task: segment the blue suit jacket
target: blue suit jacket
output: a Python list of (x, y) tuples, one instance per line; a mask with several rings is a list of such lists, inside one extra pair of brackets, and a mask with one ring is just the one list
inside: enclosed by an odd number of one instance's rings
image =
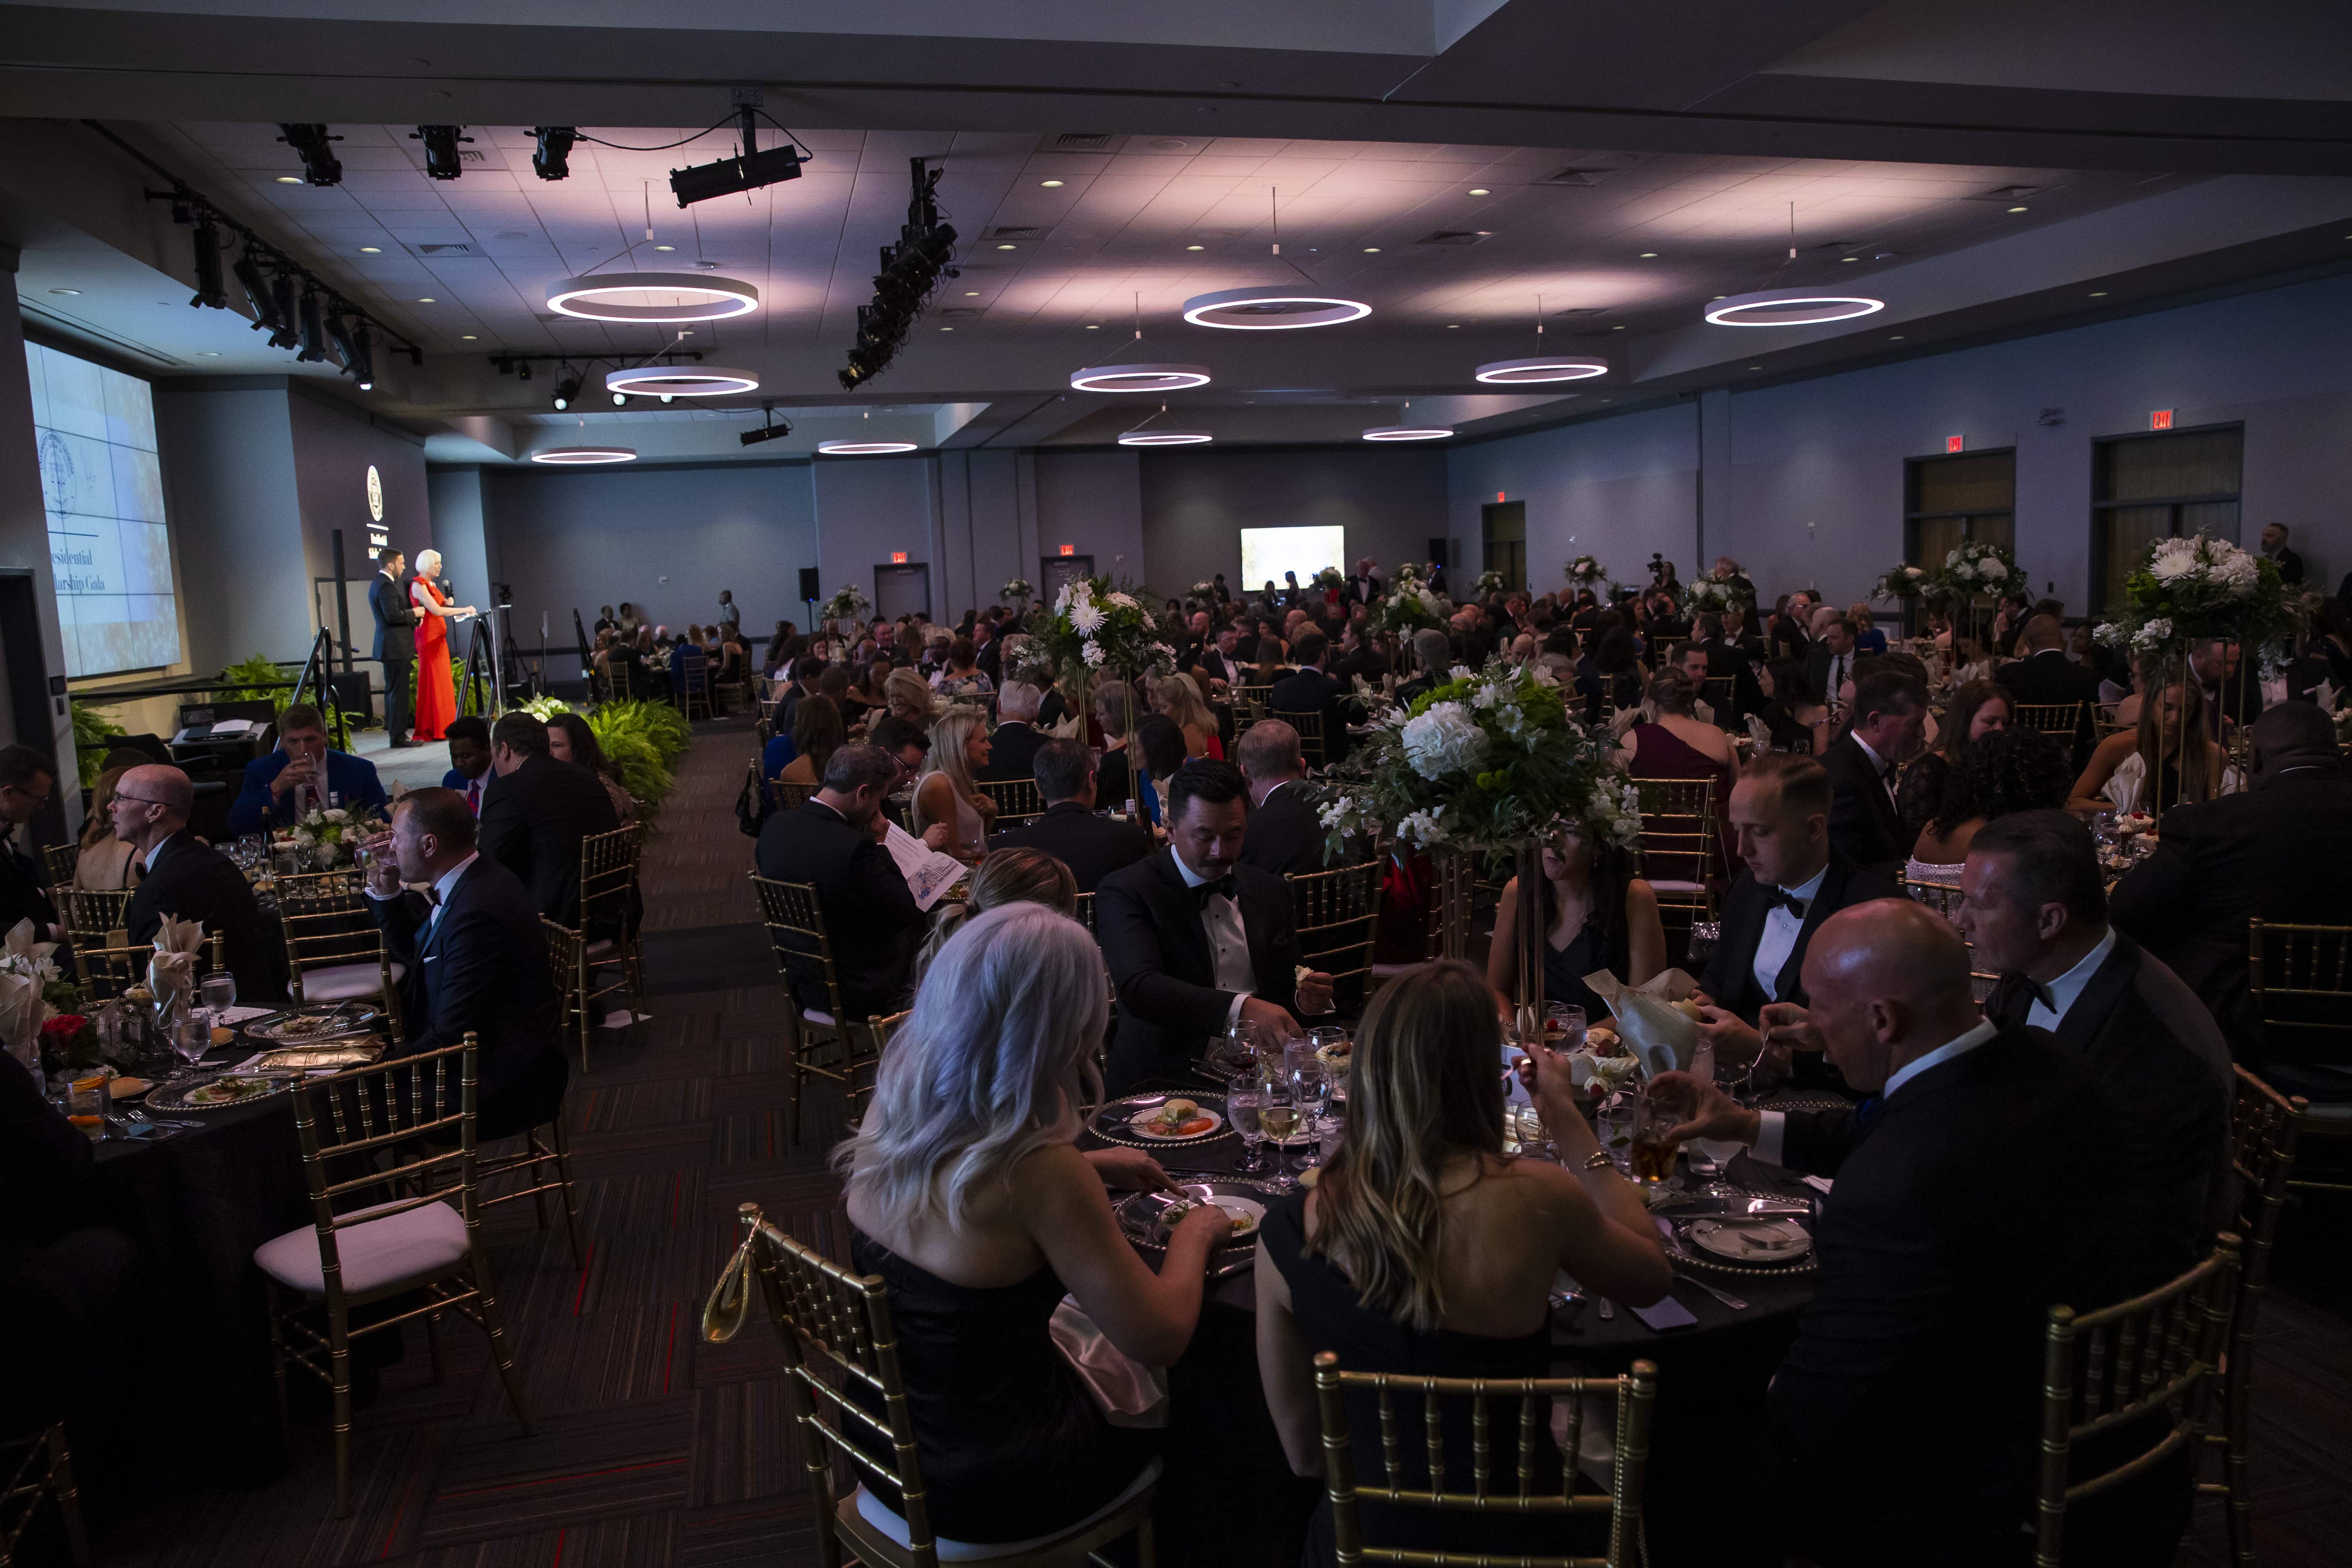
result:
[[(296, 820), (291, 795), (273, 801), (269, 787), (289, 761), (286, 752), (278, 749), (248, 763), (240, 791), (227, 816), (227, 831), (235, 837), (263, 830), (266, 826), (289, 826)], [(330, 748), (325, 754), (328, 791), (339, 795), (343, 807), (385, 810), (389, 801), (374, 764), (365, 759)]]

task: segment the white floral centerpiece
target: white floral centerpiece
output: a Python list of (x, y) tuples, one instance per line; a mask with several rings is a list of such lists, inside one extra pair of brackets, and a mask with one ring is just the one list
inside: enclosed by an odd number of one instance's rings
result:
[(1606, 584), (1608, 577), (1606, 570), (1590, 554), (1581, 554), (1569, 561), (1564, 571), (1569, 581), (1579, 588), (1597, 590)]
[(1703, 577), (1681, 584), (1680, 602), (1684, 609), (1691, 614), (1719, 613), (1739, 602), (1739, 597), (1732, 583), (1710, 577)]
[(326, 807), (310, 810), (296, 822), (288, 837), (296, 847), (305, 853), (319, 869), (329, 869), (350, 856), (363, 835), (361, 816), (347, 807)]
[(2025, 586), (2025, 579), (2008, 546), (1969, 539), (1948, 552), (1942, 564), (1927, 572), (1922, 581), (1922, 594), (1932, 605), (1949, 608)]
[(1191, 585), (1188, 595), (1196, 600), (1213, 600), (1215, 594), (1213, 582), (1207, 580), (1199, 580)]
[(1066, 583), (1050, 605), (1033, 616), (1030, 629), (1066, 677), (1105, 671), (1125, 676), (1139, 673), (1165, 674), (1175, 669), (1175, 651), (1162, 640), (1148, 605), (1150, 591), (1114, 586), (1111, 579), (1105, 575)]
[(1475, 584), (1475, 593), (1482, 596), (1501, 591), (1507, 585), (1504, 574), (1490, 570), (1481, 574)]
[(1874, 585), (1870, 597), (1874, 601), (1883, 600), (1908, 601), (1921, 597), (1928, 574), (1926, 568), (1899, 563), (1881, 574)]
[(1327, 594), (1335, 594), (1344, 591), (1348, 582), (1345, 576), (1336, 566), (1327, 566), (1317, 573), (1312, 582), (1312, 587)]
[(1391, 583), (1398, 584), (1425, 581), (1425, 574), (1421, 566), (1410, 560), (1399, 563), (1391, 575)]
[(2191, 643), (2209, 638), (2233, 640), (2256, 656), (2266, 677), (2281, 667), (2298, 624), (2300, 596), (2280, 579), (2275, 563), (2226, 542), (2197, 535), (2155, 540), (2140, 567), (2126, 579), (2124, 601), (2093, 634), (2102, 644), (2157, 657), (2168, 666), (2185, 657)]
[(1330, 771), (1319, 814), (1335, 850), (1348, 837), (1393, 827), (1402, 844), (1425, 848), (1520, 851), (1545, 833), (1565, 825), (1578, 825), (1599, 840), (1630, 847), (1639, 840), (1638, 793), (1613, 766), (1614, 741), (1570, 718), (1560, 689), (1535, 668), (1521, 669), (1496, 659), (1476, 673), (1457, 665), (1445, 680), (1386, 718), (1348, 761)]
[(1006, 581), (1000, 589), (1000, 598), (1017, 601), (1024, 610), (1034, 595), (1034, 585), (1027, 579), (1015, 576)]
[(1441, 597), (1417, 578), (1400, 577), (1386, 594), (1370, 606), (1369, 618), (1377, 630), (1402, 637), (1424, 628), (1444, 629), (1446, 613)]
[(820, 607), (820, 617), (827, 621), (860, 621), (871, 607), (871, 602), (863, 590), (853, 584), (841, 588)]

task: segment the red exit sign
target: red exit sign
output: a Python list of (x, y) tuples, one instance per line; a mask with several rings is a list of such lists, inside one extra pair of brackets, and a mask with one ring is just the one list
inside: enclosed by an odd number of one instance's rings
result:
[(2170, 409), (2151, 411), (2149, 427), (2153, 430), (2163, 430), (2172, 428), (2174, 421), (2174, 411)]
[(1959, 435), (1952, 435), (1946, 437), (1946, 452), (1950, 453), (1958, 453), (1962, 451), (1964, 447), (1964, 437)]
[(896, 564), (902, 564), (908, 563), (908, 552), (903, 551), (891, 552), (891, 563)]
[(1057, 548), (1060, 556), (1070, 557), (1075, 555), (1075, 548), (1074, 544), (1064, 543)]

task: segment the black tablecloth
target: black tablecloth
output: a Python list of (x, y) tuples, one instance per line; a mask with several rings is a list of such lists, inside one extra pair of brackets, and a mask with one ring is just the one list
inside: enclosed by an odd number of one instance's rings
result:
[[(1664, 1333), (1651, 1330), (1621, 1303), (1606, 1321), (1590, 1302), (1554, 1312), (1553, 1335), (1559, 1375), (1616, 1375), (1640, 1357), (1660, 1368), (1644, 1508), (1653, 1564), (1734, 1564), (1753, 1554), (1755, 1531), (1740, 1521), (1733, 1500), (1754, 1449), (1770, 1376), (1792, 1342), (1799, 1316), (1814, 1293), (1812, 1271), (1780, 1278), (1706, 1269), (1698, 1275), (1749, 1305), (1734, 1312), (1679, 1275), (1672, 1293), (1699, 1321)], [(1265, 1400), (1255, 1351), (1255, 1279), (1248, 1270), (1210, 1284), (1195, 1339), (1171, 1373), (1171, 1425), (1160, 1511), (1161, 1542), (1171, 1563), (1226, 1568), (1295, 1568), (1321, 1484), (1291, 1475)], [(1152, 1152), (1170, 1173), (1231, 1173), (1243, 1157), (1241, 1141), (1231, 1134), (1204, 1143)], [(1742, 1156), (1728, 1169), (1731, 1182), (1758, 1190), (1811, 1196), (1796, 1173)], [(1171, 1081), (1140, 1084), (1138, 1091), (1199, 1089), (1199, 1084)], [(1081, 1147), (1104, 1146), (1089, 1133)]]

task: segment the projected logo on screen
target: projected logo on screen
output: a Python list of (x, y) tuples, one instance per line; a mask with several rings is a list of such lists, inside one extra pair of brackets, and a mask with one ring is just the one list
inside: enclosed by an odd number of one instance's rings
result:
[(1285, 573), (1294, 573), (1302, 587), (1310, 584), (1316, 573), (1328, 566), (1348, 571), (1344, 526), (1245, 528), (1239, 531), (1243, 563), (1241, 582), (1250, 591), (1259, 590), (1270, 580), (1278, 589), (1286, 586)]
[(151, 394), (145, 382), (37, 345), (26, 344), (37, 445), (68, 675), (79, 677), (168, 666), (181, 656)]

